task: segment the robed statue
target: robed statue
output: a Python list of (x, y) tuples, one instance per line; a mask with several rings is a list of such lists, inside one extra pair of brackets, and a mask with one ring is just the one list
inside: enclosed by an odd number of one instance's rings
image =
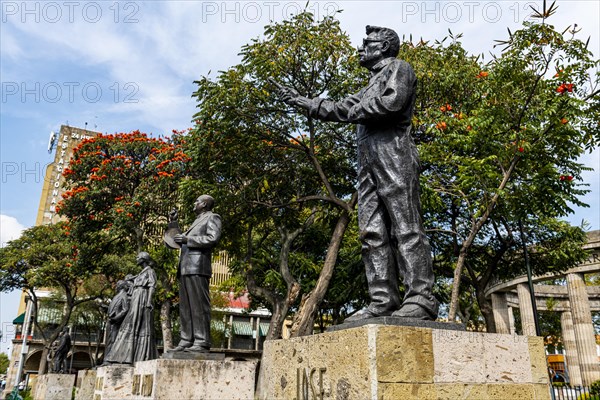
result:
[(129, 308), (119, 328), (116, 336), (105, 358), (105, 363), (112, 363), (131, 364), (135, 362), (156, 359), (157, 355), (156, 343), (154, 331), (154, 323), (153, 296), (157, 280), (153, 267), (155, 263), (147, 252), (140, 252), (137, 256), (137, 264), (143, 267), (139, 274), (131, 278)]

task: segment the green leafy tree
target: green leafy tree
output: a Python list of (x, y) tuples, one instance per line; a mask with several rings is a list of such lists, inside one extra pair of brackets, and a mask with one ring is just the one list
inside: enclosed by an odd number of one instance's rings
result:
[(6, 374), (10, 361), (8, 355), (4, 353), (0, 353), (0, 374)]
[[(7, 246), (0, 249), (0, 290), (6, 292), (18, 289), (24, 290), (30, 297), (33, 305), (32, 320), (45, 343), (39, 371), (43, 374), (46, 369), (46, 355), (50, 347), (64, 327), (68, 325), (75, 308), (96, 299), (104, 297), (110, 286), (109, 278), (120, 266), (96, 254), (90, 259), (90, 252), (81, 251), (81, 244), (70, 237), (67, 223), (61, 222), (53, 225), (35, 226), (24, 231), (19, 239), (9, 242)], [(60, 320), (51, 327), (41, 325), (37, 318), (42, 300), (36, 295), (38, 289), (53, 289), (57, 295), (56, 300), (60, 301)]]
[[(451, 44), (405, 43), (399, 56), (413, 64), (420, 82), (415, 118), (423, 166), (422, 183), (426, 224), (439, 253), (438, 271), (454, 270), (449, 319), (454, 320), (459, 313), (460, 281), (466, 279), (474, 286), (480, 310), (486, 317), (488, 329), (492, 329), (491, 311), (482, 291), (493, 278), (523, 273), (519, 223), (523, 225), (530, 245), (536, 247), (534, 263), (545, 259), (546, 263), (537, 263), (538, 272), (553, 265), (558, 269), (567, 268), (582, 260), (583, 252), (568, 249), (579, 249), (585, 238), (580, 229), (571, 228), (557, 220), (571, 212), (569, 204), (584, 205), (579, 197), (588, 192), (581, 180), (581, 172), (589, 169), (576, 161), (586, 150), (597, 146), (600, 139), (598, 76), (589, 74), (599, 64), (572, 28), (559, 33), (546, 21), (556, 10), (554, 4), (549, 7), (544, 3), (543, 10), (535, 13), (539, 21), (529, 22), (503, 42), (504, 49), (487, 64), (467, 54), (458, 41), (460, 35), (450, 35)], [(558, 260), (549, 261), (549, 255), (558, 256)]]
[(157, 262), (157, 272), (161, 285), (157, 292), (161, 305), (161, 323), (164, 343), (167, 348), (172, 347), (171, 319), (171, 303), (175, 297), (176, 255), (165, 250), (162, 241), (162, 235), (166, 225), (166, 217), (172, 207), (178, 205), (178, 183), (185, 174), (189, 158), (182, 150), (183, 132), (176, 132), (169, 138), (152, 138), (138, 131), (127, 133), (102, 135), (82, 141), (74, 150), (69, 166), (63, 173), (68, 190), (56, 211), (68, 218), (73, 235), (88, 243), (95, 243), (99, 252), (111, 253), (107, 246), (116, 247), (115, 243), (121, 244), (117, 255), (147, 249)]
[[(264, 39), (255, 39), (241, 50), (242, 62), (223, 72), (214, 80), (204, 77), (197, 82), (198, 88), (194, 95), (198, 101), (197, 123), (186, 146), (186, 153), (193, 157), (194, 179), (182, 185), (191, 198), (200, 190), (210, 191), (220, 202), (219, 210), (225, 221), (224, 246), (239, 259), (238, 271), (246, 277), (249, 291), (271, 303), (274, 315), (269, 333), (270, 338), (280, 336), (283, 320), (292, 306), (299, 302), (292, 329), (292, 336), (309, 334), (331, 281), (345, 233), (355, 209), (356, 195), (354, 187), (355, 167), (353, 127), (319, 122), (288, 108), (272, 94), (274, 87), (267, 81), (270, 77), (294, 87), (304, 95), (312, 97), (325, 93), (335, 98), (358, 89), (364, 77), (348, 38), (341, 30), (338, 21), (329, 17), (316, 23), (312, 14), (305, 12), (281, 23), (273, 23), (264, 28)], [(301, 260), (296, 248), (308, 241), (307, 233), (317, 225), (327, 234), (310, 250), (314, 258)], [(309, 265), (311, 270), (310, 278), (304, 272)]]

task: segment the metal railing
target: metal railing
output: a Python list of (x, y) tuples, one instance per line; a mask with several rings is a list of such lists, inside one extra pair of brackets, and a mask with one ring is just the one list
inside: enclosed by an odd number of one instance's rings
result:
[(576, 387), (566, 386), (551, 386), (551, 396), (552, 400), (586, 400), (588, 399), (593, 400), (600, 399), (600, 397), (592, 396), (588, 397), (584, 396), (589, 393), (589, 387), (575, 386)]

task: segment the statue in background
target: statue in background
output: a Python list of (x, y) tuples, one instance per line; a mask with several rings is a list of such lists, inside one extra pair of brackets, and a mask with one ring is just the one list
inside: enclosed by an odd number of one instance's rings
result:
[(66, 363), (66, 359), (68, 354), (71, 349), (72, 345), (71, 339), (68, 327), (64, 327), (60, 333), (57, 339), (58, 343), (54, 351), (53, 360), (53, 373), (68, 373)]
[[(373, 26), (366, 26), (367, 36), (358, 49), (359, 63), (371, 72), (369, 84), (357, 93), (337, 102), (320, 98), (306, 98), (293, 89), (271, 80), (277, 87), (280, 98), (288, 104), (307, 110), (311, 118), (357, 124), (358, 172), (358, 220), (363, 256), (371, 301), (368, 307), (358, 312), (345, 321), (352, 321), (391, 315), (399, 317), (432, 320), (437, 319), (438, 303), (432, 293), (434, 279), (430, 246), (422, 225), (419, 192), (419, 163), (417, 150), (411, 135), (412, 119), (416, 95), (417, 79), (412, 67), (405, 61), (397, 59), (400, 43), (397, 33), (391, 29)], [(398, 278), (399, 274), (403, 277), (405, 292), (402, 302), (399, 295)]]
[(168, 229), (164, 236), (165, 244), (171, 248), (181, 248), (177, 274), (179, 282), (180, 343), (170, 352), (208, 352), (211, 346), (210, 331), (211, 308), (210, 303), (209, 284), (212, 273), (211, 259), (213, 249), (219, 241), (221, 234), (221, 217), (211, 211), (214, 205), (214, 199), (208, 195), (200, 195), (194, 205), (196, 219), (185, 233), (181, 233), (178, 223), (178, 216), (176, 210), (170, 213)]
[(105, 363), (120, 363), (131, 364), (135, 362), (149, 360), (157, 358), (157, 352), (154, 331), (153, 304), (153, 296), (157, 279), (153, 267), (155, 263), (147, 252), (140, 252), (137, 257), (137, 264), (143, 267), (142, 271), (131, 279), (131, 295), (129, 309), (121, 324), (113, 344), (105, 358)]

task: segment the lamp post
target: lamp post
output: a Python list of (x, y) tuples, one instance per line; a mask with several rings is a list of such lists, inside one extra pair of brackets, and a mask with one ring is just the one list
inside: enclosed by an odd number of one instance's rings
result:
[(26, 305), (26, 310), (25, 317), (23, 325), (22, 338), (22, 347), (16, 376), (15, 385), (15, 389), (19, 385), (23, 371), (25, 362), (26, 356), (28, 352), (27, 339), (30, 326), (31, 313), (32, 305), (32, 301), (27, 297), (25, 297)]

